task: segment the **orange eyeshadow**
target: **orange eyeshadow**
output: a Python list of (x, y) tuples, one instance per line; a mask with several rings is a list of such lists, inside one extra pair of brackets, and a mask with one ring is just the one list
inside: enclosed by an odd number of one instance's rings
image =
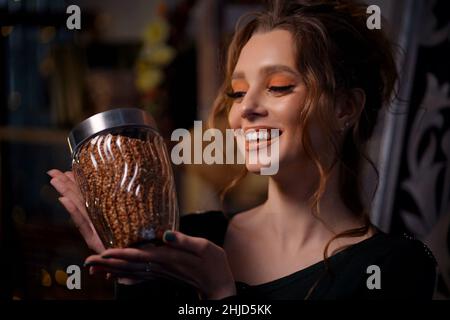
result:
[(280, 75), (274, 75), (274, 76), (270, 78), (269, 85), (270, 86), (278, 86), (280, 87), (293, 85), (295, 83), (293, 79), (291, 77)]
[(241, 80), (233, 80), (232, 83), (232, 88), (234, 92), (245, 91), (248, 89), (248, 85), (245, 81)]

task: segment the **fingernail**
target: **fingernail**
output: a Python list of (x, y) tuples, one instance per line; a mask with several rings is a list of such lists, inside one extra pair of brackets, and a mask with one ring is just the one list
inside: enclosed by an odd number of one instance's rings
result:
[(95, 263), (93, 262), (86, 262), (82, 265), (85, 267), (89, 267), (95, 265)]
[(166, 230), (163, 235), (163, 240), (166, 242), (175, 242), (176, 238), (176, 237), (175, 233), (169, 230)]
[(105, 259), (109, 259), (113, 258), (113, 257), (109, 255), (105, 255), (101, 257)]

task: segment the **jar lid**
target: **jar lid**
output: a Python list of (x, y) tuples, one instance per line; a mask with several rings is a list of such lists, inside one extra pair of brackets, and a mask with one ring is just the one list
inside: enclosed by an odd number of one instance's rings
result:
[(136, 108), (118, 108), (99, 113), (92, 116), (83, 121), (73, 128), (67, 139), (72, 156), (73, 156), (79, 146), (92, 136), (109, 129), (130, 126), (147, 127), (157, 131), (157, 126), (152, 116), (143, 110)]

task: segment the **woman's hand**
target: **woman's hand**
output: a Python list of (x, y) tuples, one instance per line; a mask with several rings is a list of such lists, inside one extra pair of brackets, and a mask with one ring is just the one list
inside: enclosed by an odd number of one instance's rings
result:
[[(83, 237), (89, 248), (98, 253), (104, 252), (105, 248), (94, 227), (86, 210), (84, 199), (71, 171), (68, 171), (64, 173), (57, 169), (53, 169), (47, 172), (50, 177), (52, 178), (50, 182), (55, 189), (62, 195), (58, 199), (69, 213), (76, 226)], [(124, 284), (134, 284), (140, 281), (123, 277), (118, 279), (118, 282)], [(107, 278), (109, 278), (110, 274), (106, 274)]]
[(53, 169), (47, 172), (52, 178), (50, 182), (55, 189), (61, 194), (59, 200), (69, 213), (71, 217), (90, 249), (98, 253), (102, 253), (105, 249), (87, 213), (83, 197), (75, 180), (72, 172), (68, 171), (64, 173), (56, 169)]
[(94, 255), (87, 258), (85, 265), (90, 267), (91, 274), (100, 272), (113, 274), (113, 276), (133, 278), (141, 280), (152, 279), (160, 277), (174, 278), (194, 286), (205, 299), (219, 299), (236, 294), (236, 289), (234, 279), (230, 269), (225, 251), (220, 247), (204, 238), (191, 237), (179, 232), (166, 231), (162, 237), (166, 245), (160, 246), (149, 245), (141, 248), (108, 249), (100, 255)]

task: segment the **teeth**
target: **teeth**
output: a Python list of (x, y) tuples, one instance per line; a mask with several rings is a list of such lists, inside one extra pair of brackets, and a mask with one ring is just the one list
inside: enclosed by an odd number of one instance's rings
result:
[(264, 140), (269, 140), (270, 138), (270, 133), (264, 130), (265, 131), (255, 131), (249, 132), (245, 134), (246, 141), (251, 142), (259, 141)]

